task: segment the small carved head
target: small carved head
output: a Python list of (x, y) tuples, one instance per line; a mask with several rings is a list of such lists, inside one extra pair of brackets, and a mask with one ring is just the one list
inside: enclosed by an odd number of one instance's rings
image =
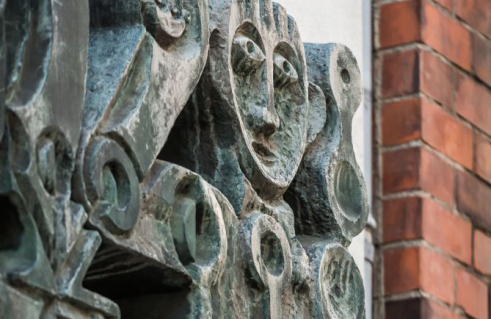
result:
[[(226, 98), (233, 103), (243, 137), (243, 146), (239, 157), (247, 177), (259, 193), (266, 193), (273, 189), (283, 189), (289, 185), (300, 163), (306, 142), (306, 136), (308, 109), (306, 67), (303, 48), (295, 22), (286, 13), (282, 7), (267, 1), (233, 1), (228, 29), (226, 52), (220, 58), (228, 57), (228, 70), (231, 79), (230, 92), (224, 88), (222, 93), (231, 95)], [(266, 196), (282, 195), (275, 193)]]

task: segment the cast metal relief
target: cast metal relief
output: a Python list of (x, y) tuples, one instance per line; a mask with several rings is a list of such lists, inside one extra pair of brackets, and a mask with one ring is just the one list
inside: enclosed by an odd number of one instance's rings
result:
[(355, 160), (351, 138), (351, 120), (361, 100), (360, 71), (350, 49), (338, 44), (303, 44), (295, 21), (278, 5), (268, 0), (0, 0), (0, 204), (3, 212), (0, 227), (0, 318), (364, 318), (364, 291), (360, 273), (346, 248), (366, 224), (368, 213), (367, 196), (361, 172)]

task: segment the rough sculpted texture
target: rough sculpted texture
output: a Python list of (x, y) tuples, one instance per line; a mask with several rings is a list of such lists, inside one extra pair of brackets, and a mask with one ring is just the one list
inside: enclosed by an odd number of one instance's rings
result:
[(353, 237), (363, 230), (368, 214), (367, 196), (362, 175), (356, 163), (351, 140), (351, 120), (361, 100), (360, 71), (350, 50), (339, 44), (303, 44), (294, 20), (279, 6), (268, 0), (96, 0), (85, 1), (53, 0), (0, 0), (0, 252), (0, 318), (364, 318), (364, 295), (361, 274), (346, 249)]

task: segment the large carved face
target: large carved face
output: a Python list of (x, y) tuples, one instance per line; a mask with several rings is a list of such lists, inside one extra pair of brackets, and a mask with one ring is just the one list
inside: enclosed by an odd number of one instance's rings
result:
[(236, 1), (232, 5), (228, 28), (226, 52), (220, 58), (228, 57), (227, 71), (230, 78), (230, 88), (224, 87), (222, 92), (235, 110), (243, 137), (240, 157), (241, 164), (248, 178), (255, 188), (285, 188), (290, 183), (301, 160), (305, 144), (308, 109), (306, 68), (302, 42), (299, 37), (295, 22), (288, 16), (282, 7), (273, 4), (269, 1)]

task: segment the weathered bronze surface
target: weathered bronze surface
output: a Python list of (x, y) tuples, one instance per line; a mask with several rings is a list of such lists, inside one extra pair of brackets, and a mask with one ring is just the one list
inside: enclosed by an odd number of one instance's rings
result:
[(360, 71), (350, 49), (338, 44), (303, 44), (294, 20), (278, 5), (266, 0), (0, 0), (0, 318), (311, 318), (364, 319), (363, 286), (360, 274), (346, 247), (365, 226), (368, 214), (367, 197), (362, 174), (355, 160), (351, 138), (351, 120), (361, 100)]

